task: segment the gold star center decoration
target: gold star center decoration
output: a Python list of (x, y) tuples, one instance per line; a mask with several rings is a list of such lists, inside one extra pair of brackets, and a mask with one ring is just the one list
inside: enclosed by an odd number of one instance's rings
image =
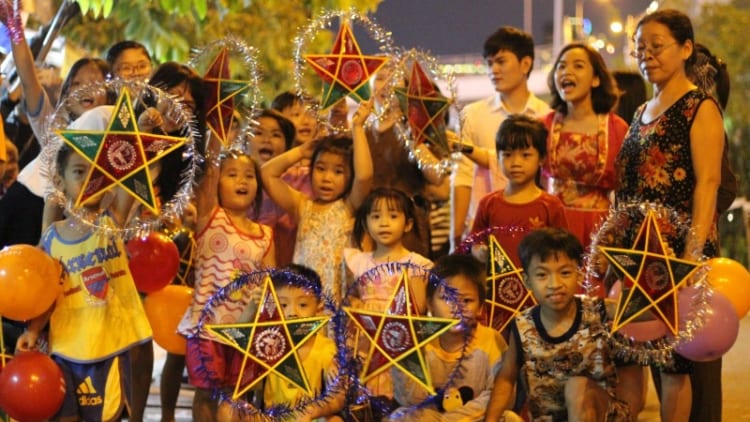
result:
[(107, 127), (104, 131), (72, 130), (61, 130), (57, 132), (68, 145), (84, 157), (91, 165), (81, 190), (75, 201), (75, 206), (80, 206), (97, 198), (114, 187), (121, 187), (154, 214), (159, 215), (158, 200), (154, 192), (153, 181), (149, 167), (170, 152), (185, 144), (186, 138), (140, 132), (137, 125), (137, 117), (134, 112), (128, 89), (124, 88), (120, 94)]
[(233, 400), (239, 399), (270, 373), (274, 373), (301, 389), (308, 395), (313, 394), (298, 351), (301, 346), (315, 335), (328, 321), (331, 317), (319, 316), (289, 320), (285, 319), (277, 294), (270, 276), (266, 276), (263, 283), (260, 306), (252, 322), (225, 324), (206, 324), (206, 328), (227, 344), (244, 354), (233, 394)]
[(612, 325), (613, 333), (646, 312), (653, 311), (667, 326), (675, 336), (679, 331), (678, 322), (677, 293), (701, 264), (673, 257), (668, 254), (668, 248), (662, 237), (654, 211), (649, 211), (639, 229), (638, 234), (632, 248), (600, 247), (607, 259), (625, 278)]
[(363, 55), (359, 46), (348, 23), (342, 22), (331, 53), (318, 55), (308, 54), (304, 56), (305, 61), (311, 66), (323, 81), (323, 94), (320, 108), (325, 111), (346, 96), (350, 96), (358, 102), (369, 100), (371, 94), (368, 82), (371, 76), (377, 72), (389, 59), (385, 57)]
[(487, 241), (489, 251), (488, 274), (486, 279), (489, 296), (485, 301), (485, 310), (484, 315), (486, 319), (485, 324), (499, 332), (503, 331), (514, 317), (524, 310), (537, 304), (532, 293), (528, 290), (523, 282), (523, 270), (517, 268), (498, 241), (494, 234), (490, 234)]
[(230, 79), (230, 61), (228, 48), (221, 49), (210, 66), (203, 79), (207, 88), (206, 111), (206, 123), (209, 128), (225, 147), (229, 147), (232, 140), (228, 139), (231, 127), (234, 121), (235, 99), (239, 99), (250, 87), (250, 81)]
[(411, 68), (411, 72), (406, 89), (402, 88), (396, 88), (395, 93), (399, 101), (400, 109), (407, 119), (415, 144), (420, 145), (427, 142), (437, 149), (436, 155), (442, 157), (451, 154), (446, 134), (445, 115), (448, 111), (451, 101), (440, 93), (433, 82), (427, 75), (418, 61), (414, 61)]
[(424, 346), (460, 322), (461, 320), (420, 316), (412, 299), (407, 271), (403, 271), (391, 297), (388, 307), (382, 313), (348, 307), (343, 308), (346, 313), (370, 341), (371, 345), (364, 362), (361, 378), (363, 384), (389, 368), (394, 366), (423, 387), (431, 394), (435, 392), (423, 350)]

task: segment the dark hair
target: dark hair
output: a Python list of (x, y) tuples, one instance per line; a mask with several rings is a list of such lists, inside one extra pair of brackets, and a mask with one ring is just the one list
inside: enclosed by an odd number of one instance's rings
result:
[(699, 88), (709, 94), (714, 96), (722, 109), (726, 108), (728, 102), (731, 84), (729, 75), (726, 64), (723, 60), (717, 57), (703, 44), (696, 43), (694, 48), (696, 53), (696, 65), (688, 69), (688, 76), (692, 82), (696, 84)]
[(279, 270), (272, 271), (271, 278), (276, 289), (284, 287), (294, 287), (312, 291), (316, 298), (321, 299), (322, 289), (322, 283), (319, 274), (314, 270), (306, 266), (292, 263)]
[(443, 280), (461, 275), (467, 278), (476, 286), (480, 302), (483, 303), (486, 298), (486, 275), (484, 266), (471, 255), (457, 254), (449, 254), (436, 259), (434, 267), (430, 271), (432, 277), (429, 278), (426, 289), (426, 294), (428, 301), (432, 300), (439, 287)]
[(546, 261), (553, 256), (556, 256), (561, 253), (573, 260), (577, 262), (579, 266), (582, 265), (583, 255), (583, 247), (577, 237), (569, 231), (565, 229), (554, 227), (545, 227), (533, 231), (525, 236), (521, 241), (518, 248), (518, 254), (524, 271), (528, 271), (531, 262), (534, 257), (538, 257), (542, 261)]
[(277, 111), (281, 112), (286, 109), (293, 106), (298, 103), (303, 103), (304, 101), (303, 97), (295, 93), (290, 91), (286, 91), (279, 94), (272, 100), (270, 108)]
[(72, 154), (76, 153), (75, 150), (66, 143), (62, 143), (57, 153), (56, 158), (56, 170), (59, 176), (63, 176), (68, 163), (70, 158)]
[(548, 76), (547, 83), (551, 93), (552, 98), (550, 102), (551, 108), (565, 115), (567, 114), (567, 103), (561, 97), (556, 87), (555, 78), (555, 72), (563, 55), (568, 51), (577, 48), (585, 51), (593, 68), (593, 76), (599, 79), (599, 86), (591, 88), (591, 99), (594, 112), (598, 114), (605, 114), (611, 112), (617, 100), (617, 94), (615, 82), (611, 75), (603, 58), (595, 49), (588, 45), (581, 43), (572, 43), (567, 45), (560, 51)]
[[(165, 91), (185, 83), (195, 102), (194, 119), (195, 117), (197, 138), (194, 146), (196, 151), (202, 154), (205, 150), (205, 140), (203, 135), (206, 131), (206, 110), (207, 92), (202, 77), (189, 67), (176, 62), (166, 62), (159, 66), (154, 72), (149, 81), (149, 85), (159, 88)], [(156, 184), (159, 188), (161, 198), (166, 201), (172, 198), (176, 192), (182, 173), (189, 164), (183, 160), (185, 146), (178, 148), (161, 158), (162, 170)]]
[(234, 149), (226, 150), (220, 153), (219, 157), (220, 163), (220, 169), (226, 159), (238, 159), (244, 157), (248, 158), (253, 166), (255, 172), (257, 187), (255, 197), (253, 201), (253, 218), (256, 219), (259, 217), (262, 204), (263, 192), (263, 182), (262, 182), (260, 166), (255, 158), (245, 152)]
[(353, 140), (349, 137), (343, 137), (334, 135), (330, 135), (318, 141), (311, 158), (311, 166), (310, 175), (311, 179), (315, 169), (315, 164), (319, 156), (323, 153), (329, 153), (338, 155), (343, 157), (344, 161), (348, 166), (350, 173), (343, 193), (341, 197), (345, 197), (349, 195), (353, 185), (354, 174), (353, 155)]
[(115, 62), (125, 50), (134, 49), (139, 49), (145, 54), (149, 61), (152, 60), (150, 55), (148, 51), (144, 45), (136, 41), (130, 40), (125, 40), (114, 44), (108, 50), (106, 54), (106, 61), (109, 63), (110, 67), (113, 67)]
[(102, 59), (98, 58), (81, 58), (72, 65), (64, 81), (61, 86), (58, 102), (62, 103), (69, 94), (73, 80), (77, 75), (80, 70), (90, 64), (95, 65), (102, 75), (103, 79), (106, 79), (108, 74), (110, 71), (110, 67), (108, 63)]
[(617, 103), (616, 112), (621, 118), (627, 122), (631, 122), (638, 107), (648, 100), (646, 83), (640, 73), (633, 71), (613, 71), (612, 75), (616, 82), (619, 97)]
[[(636, 30), (646, 23), (654, 22), (659, 23), (667, 27), (672, 35), (679, 44), (684, 45), (688, 40), (695, 47), (694, 31), (690, 18), (683, 12), (673, 9), (660, 9), (652, 13), (647, 14), (637, 23)], [(692, 66), (696, 60), (696, 51), (693, 47), (692, 55), (686, 60), (686, 69)]]
[(485, 40), (483, 47), (483, 56), (486, 60), (496, 55), (499, 51), (503, 50), (511, 52), (520, 60), (526, 57), (530, 57), (532, 62), (527, 79), (530, 74), (534, 59), (534, 42), (532, 36), (528, 33), (514, 27), (504, 26), (498, 29)]
[(548, 132), (543, 123), (538, 119), (522, 114), (515, 114), (507, 117), (501, 124), (496, 136), (496, 149), (499, 155), (503, 151), (510, 151), (532, 147), (538, 151), (540, 159), (546, 158), (547, 149), (546, 143)]
[(277, 123), (284, 137), (285, 143), (285, 149), (287, 150), (291, 148), (293, 144), (296, 134), (296, 130), (294, 124), (288, 119), (280, 114), (276, 111), (269, 109), (262, 109), (255, 118), (265, 117), (274, 119)]
[(407, 222), (412, 221), (412, 231), (418, 239), (420, 234), (418, 229), (415, 205), (409, 196), (403, 191), (396, 189), (384, 187), (380, 187), (371, 191), (357, 210), (355, 214), (355, 223), (353, 231), (353, 235), (359, 246), (362, 247), (362, 240), (367, 230), (367, 218), (375, 206), (380, 201), (386, 201), (387, 207), (404, 213)]

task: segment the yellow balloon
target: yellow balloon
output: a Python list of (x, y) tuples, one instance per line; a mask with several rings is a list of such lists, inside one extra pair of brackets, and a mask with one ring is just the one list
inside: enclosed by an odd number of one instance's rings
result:
[(750, 310), (750, 272), (740, 263), (734, 260), (727, 258), (713, 258), (707, 262), (709, 269), (707, 276), (707, 281), (712, 288), (724, 294), (731, 302), (739, 318), (742, 319)]
[(177, 327), (191, 302), (193, 294), (193, 289), (182, 285), (169, 285), (162, 289), (147, 295), (144, 301), (144, 309), (152, 328), (154, 341), (160, 346), (172, 354), (185, 355), (186, 351), (186, 337), (177, 333)]
[(0, 303), (0, 315), (18, 321), (23, 321), (37, 317), (49, 309), (62, 291), (63, 279), (63, 270), (61, 264), (40, 249), (30, 245), (18, 244), (4, 248), (0, 253)]

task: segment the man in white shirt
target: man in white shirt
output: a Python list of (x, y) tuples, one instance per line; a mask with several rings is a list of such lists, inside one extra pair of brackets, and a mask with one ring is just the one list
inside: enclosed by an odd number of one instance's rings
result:
[(496, 91), (493, 96), (467, 105), (461, 112), (462, 130), (461, 137), (464, 154), (453, 177), (454, 194), (453, 203), (453, 238), (457, 245), (467, 228), (470, 228), (478, 202), (484, 195), (505, 187), (506, 180), (497, 165), (497, 157), (495, 145), (496, 134), (502, 121), (509, 115), (520, 113), (541, 117), (549, 112), (549, 106), (529, 91), (527, 81), (533, 67), (534, 53), (534, 43), (531, 35), (513, 27), (501, 27), (485, 40), (483, 55), (487, 62), (488, 73)]

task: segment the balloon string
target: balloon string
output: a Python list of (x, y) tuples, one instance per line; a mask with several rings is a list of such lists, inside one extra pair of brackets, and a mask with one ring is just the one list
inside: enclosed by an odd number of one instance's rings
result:
[(6, 363), (6, 351), (4, 341), (3, 330), (2, 332), (2, 327), (0, 324), (0, 369), (5, 367)]

